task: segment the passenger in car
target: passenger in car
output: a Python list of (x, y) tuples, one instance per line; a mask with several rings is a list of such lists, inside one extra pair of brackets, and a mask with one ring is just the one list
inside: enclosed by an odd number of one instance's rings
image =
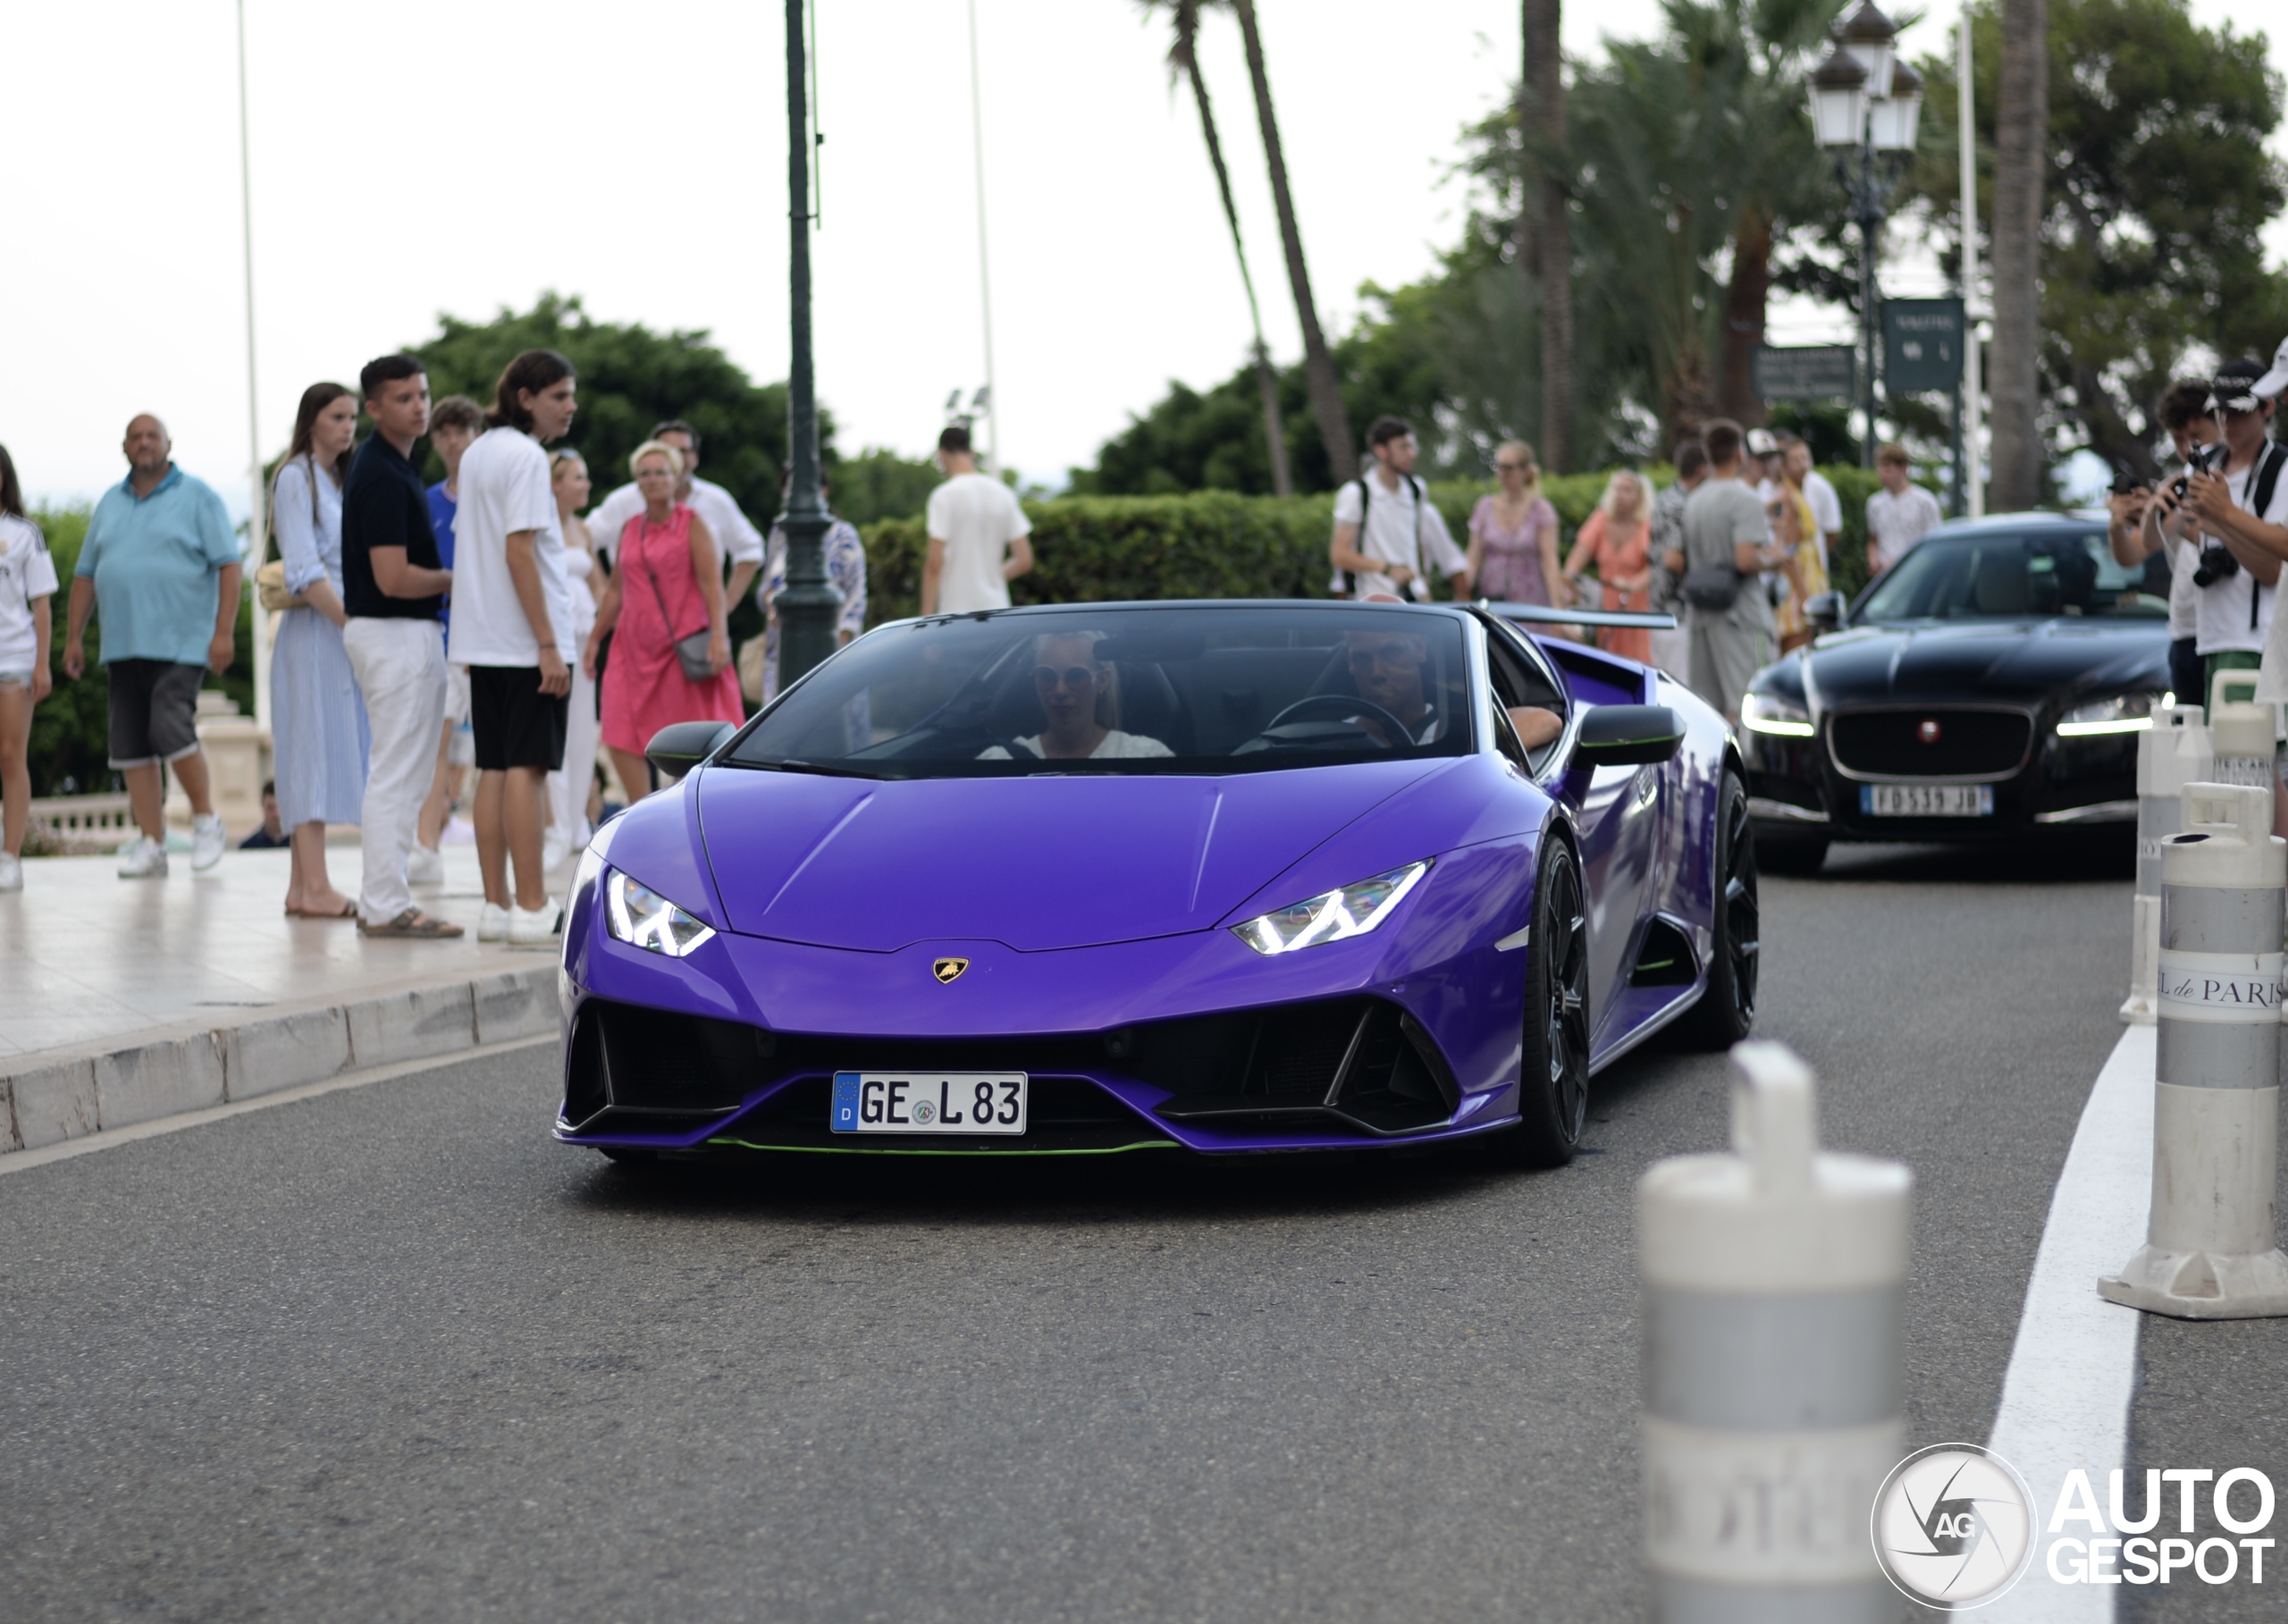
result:
[[(1099, 714), (1109, 708), (1112, 673), (1094, 652), (1098, 633), (1045, 634), (1034, 639), (1032, 683), (1047, 724), (1039, 734), (1014, 741), (1019, 752), (1048, 760), (1170, 757), (1170, 748), (1159, 739), (1127, 733), (1108, 725)], [(979, 760), (1012, 760), (1012, 751), (997, 744), (980, 753)]]
[[(1361, 728), (1384, 745), (1431, 744), (1443, 736), (1443, 712), (1430, 703), (1422, 673), (1428, 658), (1428, 641), (1417, 634), (1358, 630), (1345, 635), (1346, 663), (1361, 698), (1408, 728), (1405, 740), (1391, 740), (1387, 729), (1375, 716), (1362, 715), (1354, 719)], [(1509, 706), (1510, 719), (1528, 751), (1551, 742), (1563, 730), (1561, 716), (1539, 706)]]

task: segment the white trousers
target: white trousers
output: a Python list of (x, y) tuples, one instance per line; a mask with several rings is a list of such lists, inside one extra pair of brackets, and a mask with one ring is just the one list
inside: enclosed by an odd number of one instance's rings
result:
[(600, 726), (596, 713), (593, 680), (585, 674), (576, 658), (570, 662), (572, 677), (563, 767), (547, 777), (552, 824), (575, 852), (584, 850), (591, 833), (585, 815), (599, 744)]
[(358, 905), (360, 918), (370, 926), (384, 925), (413, 906), (405, 864), (416, 836), (418, 815), (433, 778), (436, 749), (444, 713), (447, 678), (442, 644), (434, 621), (417, 618), (351, 618), (343, 638), (365, 701), (372, 737), (361, 822), (363, 872)]

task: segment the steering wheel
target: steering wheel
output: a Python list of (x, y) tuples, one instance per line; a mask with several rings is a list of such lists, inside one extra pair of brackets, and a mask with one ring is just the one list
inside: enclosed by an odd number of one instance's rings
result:
[(1311, 694), (1283, 709), (1255, 736), (1264, 737), (1286, 722), (1315, 710), (1340, 707), (1345, 711), (1344, 719), (1357, 719), (1360, 711), (1383, 724), (1389, 733), (1390, 747), (1409, 747), (1414, 743), (1410, 730), (1388, 711), (1363, 699), (1334, 694)]

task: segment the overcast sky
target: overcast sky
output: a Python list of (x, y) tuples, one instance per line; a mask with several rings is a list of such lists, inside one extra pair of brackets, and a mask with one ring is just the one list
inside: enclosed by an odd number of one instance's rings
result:
[[(782, 378), (787, 360), (783, 8), (720, 0), (401, 1), (379, 7), (248, 0), (260, 445), (282, 450), (301, 388), (433, 333), (439, 311), (479, 320), (551, 289), (580, 295), (596, 317), (708, 331), (754, 378)], [(8, 317), (0, 429), (34, 498), (88, 498), (120, 477), (122, 425), (145, 408), (169, 419), (179, 460), (245, 510), (248, 437), (232, 9), (230, 0), (119, 0), (114, 4), (11, 7), (8, 29), (12, 250), (0, 274)], [(1030, 478), (1054, 484), (1177, 379), (1207, 386), (1244, 360), (1249, 323), (1192, 107), (1165, 74), (1165, 27), (1127, 0), (979, 0), (1001, 450)], [(947, 391), (984, 380), (963, 0), (820, 0), (818, 25), (825, 223), (814, 240), (818, 381), (846, 453), (876, 443), (917, 456), (934, 442)], [(1333, 332), (1351, 324), (1362, 282), (1400, 284), (1426, 272), (1465, 213), (1456, 135), (1504, 97), (1518, 55), (1516, 0), (1258, 0), (1274, 91), (1322, 319)], [(1274, 353), (1300, 353), (1235, 26), (1212, 15), (1203, 47)], [(1656, 0), (1568, 7), (1568, 50), (1653, 31)], [(1781, 342), (1844, 337), (1832, 314), (1775, 310)], [(1910, 51), (1945, 48), (1952, 6), (1908, 36)]]

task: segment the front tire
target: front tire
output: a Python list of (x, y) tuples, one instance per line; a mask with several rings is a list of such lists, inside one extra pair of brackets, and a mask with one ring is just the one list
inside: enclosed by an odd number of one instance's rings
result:
[(1536, 885), (1532, 930), (1528, 946), (1518, 1126), (1502, 1137), (1506, 1159), (1523, 1166), (1549, 1167), (1570, 1163), (1577, 1152), (1586, 1122), (1590, 1045), (1586, 910), (1578, 865), (1569, 846), (1553, 836), (1546, 841)]
[(1684, 1024), (1686, 1034), (1697, 1047), (1721, 1050), (1748, 1037), (1755, 1014), (1760, 955), (1759, 852), (1748, 815), (1745, 787), (1737, 772), (1728, 766), (1720, 781), (1716, 832), (1711, 962), (1705, 990)]

